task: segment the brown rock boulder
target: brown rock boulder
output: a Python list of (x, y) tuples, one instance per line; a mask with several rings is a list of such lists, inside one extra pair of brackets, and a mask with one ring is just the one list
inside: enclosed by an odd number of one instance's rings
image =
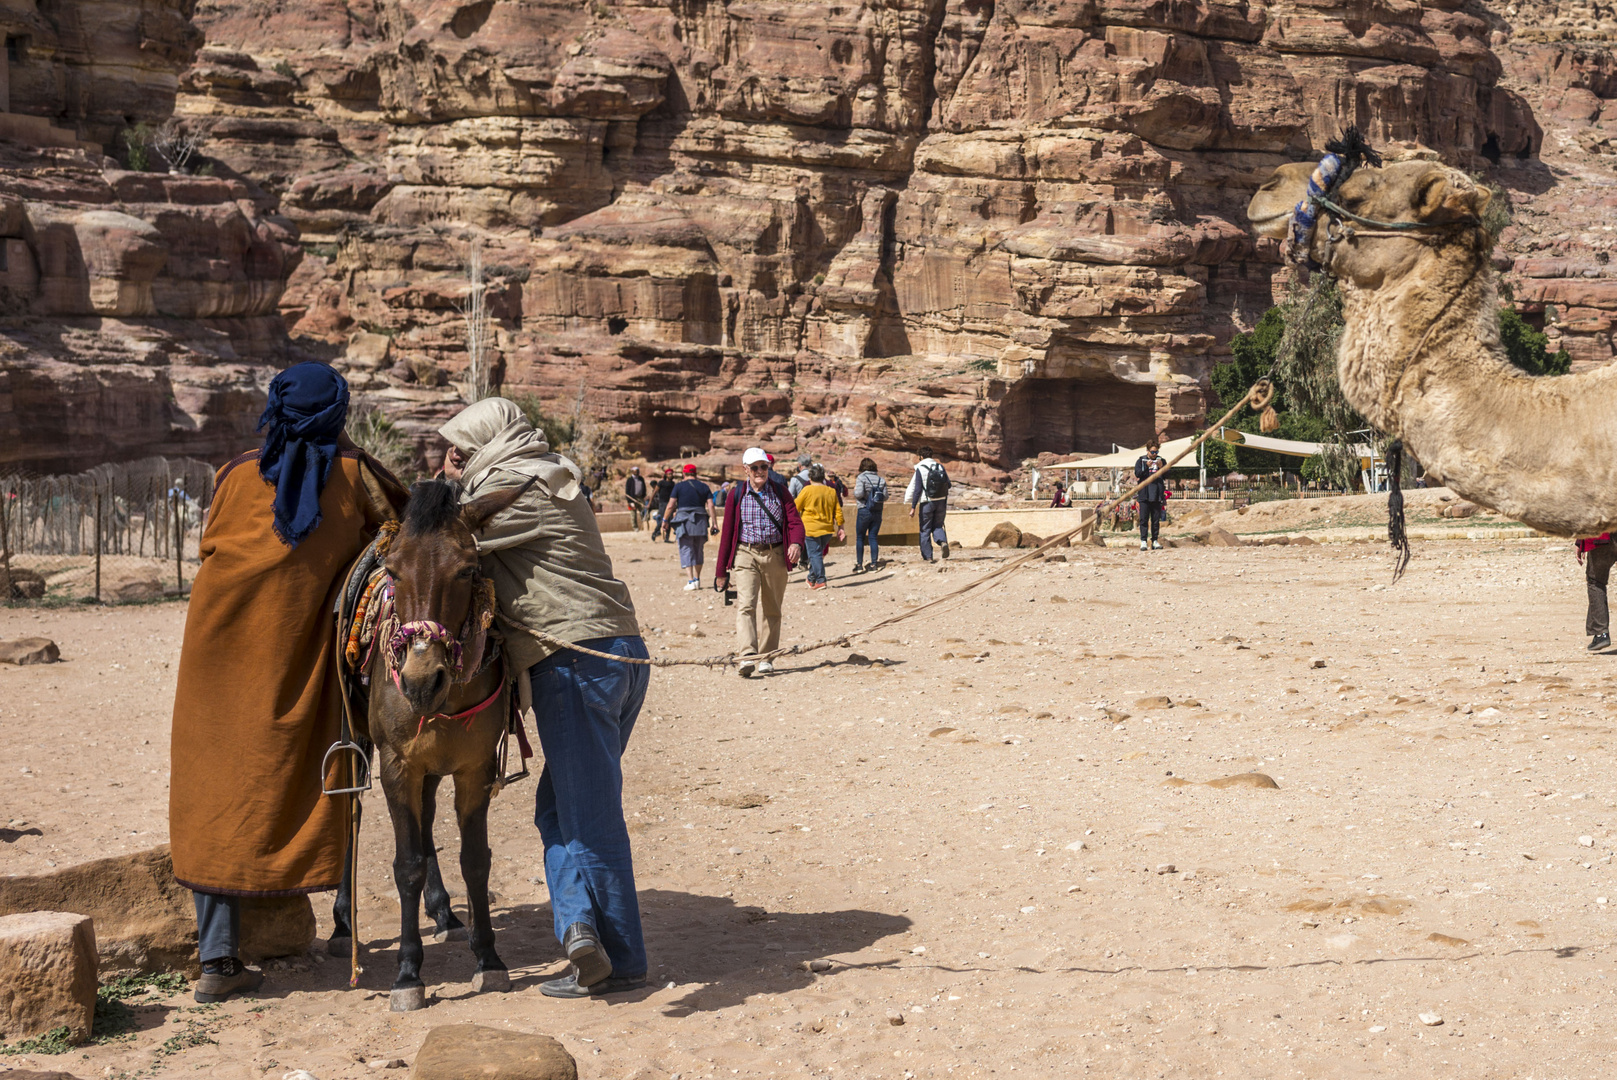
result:
[(1021, 530), (1015, 525), (1009, 522), (1002, 522), (995, 525), (985, 537), (983, 547), (993, 546), (1001, 548), (1016, 548), (1020, 546), (1023, 536)]
[(98, 982), (96, 942), (92, 921), (83, 915), (56, 911), (41, 911), (0, 917), (0, 1040), (13, 1041), (29, 1038), (65, 1026), (73, 1043), (85, 1041), (91, 1035)]
[[(165, 844), (136, 854), (93, 861), (42, 875), (0, 878), (0, 915), (65, 909), (79, 911), (94, 919), (101, 964), (108, 968), (132, 968), (144, 971), (194, 971), (196, 967), (196, 932), (193, 894), (175, 881), (169, 847)], [(309, 898), (303, 896), (243, 899), (241, 952), (247, 961), (303, 953), (313, 944), (317, 928)]]
[(412, 1080), (577, 1080), (577, 1066), (573, 1058), (557, 1040), (545, 1035), (534, 1035), (467, 1024), (441, 1026), (431, 1029), (420, 1047), (410, 1074)]
[(30, 637), (8, 641), (0, 641), (0, 663), (23, 665), (54, 663), (60, 660), (59, 647), (49, 639), (41, 637)]
[(1221, 528), (1216, 527), (1208, 531), (1205, 541), (1209, 546), (1220, 547), (1236, 547), (1243, 546), (1242, 542), (1236, 535)]
[(9, 572), (0, 571), (0, 592), (7, 593), (11, 599), (21, 600), (42, 599), (48, 586), (43, 576), (35, 571), (14, 566)]

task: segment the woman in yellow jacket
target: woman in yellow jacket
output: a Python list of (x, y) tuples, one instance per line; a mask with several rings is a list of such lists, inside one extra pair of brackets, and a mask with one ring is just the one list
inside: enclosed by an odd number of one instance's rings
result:
[(844, 521), (840, 495), (825, 482), (825, 472), (822, 465), (815, 464), (809, 467), (809, 482), (796, 497), (795, 503), (803, 522), (806, 534), (806, 550), (809, 563), (808, 578), (811, 589), (823, 589), (827, 585), (824, 565), (824, 555), (833, 535), (840, 542), (845, 538)]

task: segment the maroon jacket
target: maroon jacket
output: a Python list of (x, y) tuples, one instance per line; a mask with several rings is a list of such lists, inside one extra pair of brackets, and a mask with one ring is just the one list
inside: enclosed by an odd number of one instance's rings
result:
[[(715, 571), (715, 578), (726, 578), (734, 564), (736, 551), (740, 542), (740, 522), (739, 501), (750, 488), (750, 483), (744, 479), (732, 489), (724, 507), (723, 522)], [(786, 547), (804, 544), (805, 530), (795, 504), (786, 486), (771, 479), (766, 488), (773, 490), (785, 515), (784, 526)], [(788, 555), (787, 566), (790, 570), (796, 563)]]

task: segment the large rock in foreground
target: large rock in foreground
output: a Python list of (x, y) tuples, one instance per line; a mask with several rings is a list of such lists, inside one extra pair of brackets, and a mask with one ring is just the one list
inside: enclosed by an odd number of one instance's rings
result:
[[(101, 963), (108, 968), (132, 968), (144, 971), (195, 971), (197, 942), (193, 894), (175, 881), (169, 846), (163, 845), (143, 852), (85, 863), (45, 875), (0, 878), (0, 915), (65, 909), (83, 912), (94, 919)], [(241, 951), (245, 960), (300, 954), (309, 948), (316, 936), (316, 922), (308, 896), (243, 899)]]
[(549, 1036), (528, 1034), (468, 1024), (438, 1026), (430, 1030), (418, 1052), (411, 1073), (412, 1080), (578, 1080), (576, 1062), (558, 1041)]
[(0, 1041), (18, 1041), (66, 1026), (73, 1042), (82, 1042), (91, 1035), (98, 982), (95, 930), (90, 919), (79, 914), (41, 911), (0, 917)]

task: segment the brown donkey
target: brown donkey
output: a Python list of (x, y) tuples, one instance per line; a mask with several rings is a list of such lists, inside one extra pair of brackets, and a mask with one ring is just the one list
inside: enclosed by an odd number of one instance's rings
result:
[[(491, 855), (486, 834), (489, 802), (501, 779), (499, 753), (511, 711), (512, 686), (500, 658), (491, 656), (488, 631), (495, 610), (492, 586), (480, 575), (475, 533), (520, 496), (526, 487), (503, 490), (460, 505), (458, 486), (439, 480), (414, 484), (398, 530), (387, 545), (384, 565), (392, 587), (391, 613), (384, 607), (367, 669), (369, 684), (368, 734), (378, 750), (380, 777), (395, 832), (394, 874), (401, 908), (399, 967), (390, 997), (391, 1011), (410, 1011), (424, 1007), (423, 947), (419, 923), (423, 900), (439, 941), (467, 936), (478, 963), (472, 986), (480, 992), (509, 989), (507, 969), (495, 951), (487, 893)], [(471, 922), (470, 935), (452, 911), (437, 862), (432, 832), (438, 785), (445, 776), (454, 776), (455, 810), (461, 836), (460, 862)], [(333, 952), (349, 934), (347, 897), (339, 893)]]

